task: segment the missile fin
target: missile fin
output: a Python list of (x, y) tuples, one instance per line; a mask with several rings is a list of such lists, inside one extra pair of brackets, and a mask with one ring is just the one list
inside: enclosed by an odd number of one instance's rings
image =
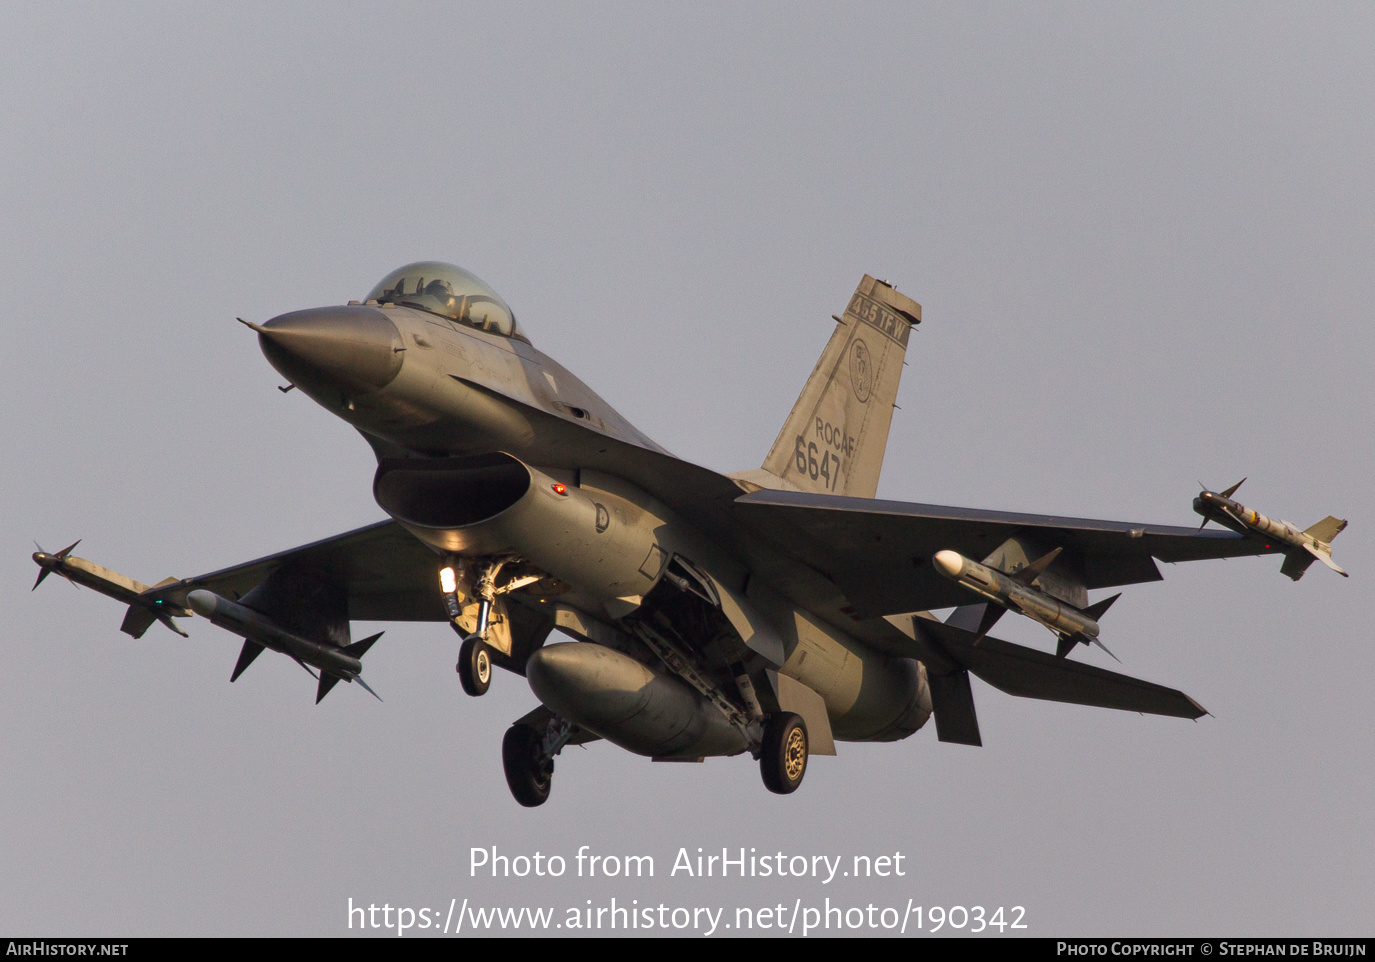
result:
[(1348, 522), (1330, 515), (1306, 529), (1304, 533), (1323, 543), (1329, 544), (1336, 536), (1344, 530)]
[(1079, 642), (1076, 638), (1069, 636), (1059, 635), (1057, 644), (1056, 657), (1062, 659), (1068, 656)]
[(155, 618), (170, 630), (184, 638), (189, 638), (188, 633), (175, 623), (170, 614), (155, 612)]
[(1245, 476), (1244, 478), (1231, 486), (1220, 493), (1221, 497), (1230, 499), (1247, 479)]
[(981, 602), (976, 604), (966, 605), (958, 607), (947, 617), (945, 622), (968, 632), (976, 632), (978, 623), (983, 614), (983, 607), (989, 603)]
[(326, 673), (321, 673), (317, 693), (316, 704), (318, 704), (340, 680), (339, 676), (333, 675)]
[(361, 659), (370, 648), (385, 632), (380, 632), (372, 636), (344, 647), (343, 653), (355, 658)]
[(1310, 553), (1306, 551), (1289, 551), (1285, 556), (1281, 569), (1281, 573), (1295, 581), (1300, 579), (1317, 556), (1316, 552)]
[(1122, 663), (1120, 658), (1119, 658), (1098, 639), (1096, 638), (1091, 639), (1091, 643), (1095, 645), (1101, 649), (1120, 664)]
[(977, 644), (994, 626), (1006, 609), (1000, 605), (988, 603), (978, 625), (976, 635), (973, 644)]
[(1101, 601), (1082, 609), (1083, 613), (1087, 615), (1096, 621), (1100, 620), (1103, 615), (1121, 595), (1121, 592)]
[(51, 572), (50, 568), (40, 567), (40, 571), (34, 584), (30, 591), (35, 590)]
[[(1195, 510), (1203, 515), (1203, 520), (1199, 527), (1198, 532), (1203, 531), (1210, 519), (1207, 513), (1197, 507), (1199, 499), (1195, 499)], [(1206, 493), (1209, 489), (1201, 481), (1198, 482), (1200, 490), (1200, 498), (1202, 493)]]
[(265, 648), (250, 640), (246, 639), (235, 667), (231, 676), (231, 683), (235, 681), (243, 672), (257, 657)]
[(1063, 550), (1062, 546), (1058, 547), (1035, 561), (1009, 575), (1016, 582), (1028, 587), (1050, 566)]
[(1311, 545), (1305, 545), (1306, 550), (1316, 558), (1330, 568), (1344, 577), (1349, 577), (1348, 573), (1334, 562), (1329, 554), (1324, 553)]
[(971, 643), (977, 644), (1001, 617), (1007, 608), (992, 602), (982, 602), (977, 604), (958, 607), (948, 616), (945, 623), (976, 635)]
[(121, 625), (120, 630), (136, 639), (142, 638), (148, 627), (158, 618), (154, 612), (144, 607), (137, 605), (130, 605)]
[(383, 701), (377, 693), (362, 679), (360, 675), (355, 675), (351, 680), (359, 683), (362, 687), (376, 698), (379, 702)]
[[(35, 590), (49, 574), (55, 570), (65, 578), (73, 587), (77, 587), (75, 582), (66, 571), (59, 567), (53, 568), (40, 566), (40, 572), (31, 590)], [(80, 543), (81, 539), (78, 540), (52, 556), (59, 562), (64, 561), (74, 548)], [(35, 545), (39, 553), (47, 554), (44, 548), (35, 541)]]

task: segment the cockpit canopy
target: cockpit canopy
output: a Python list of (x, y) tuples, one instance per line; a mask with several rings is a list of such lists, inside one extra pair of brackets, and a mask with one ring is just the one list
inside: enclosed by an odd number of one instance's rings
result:
[(367, 295), (366, 300), (414, 307), (489, 333), (528, 340), (518, 326), (510, 309), (494, 290), (474, 275), (454, 265), (441, 262), (426, 261), (409, 264), (390, 273)]

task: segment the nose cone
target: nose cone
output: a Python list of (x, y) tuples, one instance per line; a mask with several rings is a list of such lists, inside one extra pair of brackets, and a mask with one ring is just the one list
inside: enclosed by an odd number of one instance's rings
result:
[(949, 578), (957, 578), (963, 570), (964, 560), (962, 556), (955, 551), (943, 550), (936, 553), (932, 560), (933, 564), (937, 571)]
[(207, 618), (213, 616), (216, 606), (216, 597), (212, 592), (198, 588), (188, 594), (187, 599), (190, 608), (197, 614)]
[(400, 371), (404, 356), (402, 339), (396, 326), (379, 310), (362, 306), (322, 308), (289, 313), (274, 318), (258, 329), (261, 349), (271, 364), (293, 383), (307, 390), (337, 389), (349, 394), (365, 394), (384, 388)]

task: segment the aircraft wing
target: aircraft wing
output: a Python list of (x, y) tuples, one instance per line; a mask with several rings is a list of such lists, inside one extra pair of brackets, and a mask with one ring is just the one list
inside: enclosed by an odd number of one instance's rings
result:
[(280, 567), (291, 566), (328, 580), (346, 589), (350, 620), (381, 621), (447, 621), (437, 581), (437, 556), (395, 521), (389, 520), (241, 564), (158, 587), (148, 595), (160, 597), (185, 608), (187, 593), (200, 587), (234, 600), (243, 595)]
[(1053, 546), (1061, 546), (1080, 569), (1087, 589), (1163, 580), (1155, 561), (1174, 562), (1278, 553), (1278, 547), (1256, 537), (1225, 531), (1028, 514), (762, 489), (735, 499), (737, 517), (801, 562), (829, 575), (840, 587), (860, 616), (870, 617), (969, 604), (969, 591), (939, 575), (930, 560), (937, 551), (951, 549), (979, 561), (1014, 534), (1034, 534)]

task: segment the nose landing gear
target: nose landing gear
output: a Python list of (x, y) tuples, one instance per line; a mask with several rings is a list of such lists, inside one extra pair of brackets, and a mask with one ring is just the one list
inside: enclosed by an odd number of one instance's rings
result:
[[(460, 559), (441, 573), (441, 583), (452, 626), (464, 638), (456, 666), (464, 692), (471, 696), (481, 696), (489, 690), (492, 678), (492, 646), (488, 642), (490, 628), (495, 631), (495, 648), (506, 654), (510, 653), (509, 629), (500, 610), (494, 615), (494, 604), (499, 594), (536, 579), (529, 576), (497, 590), (495, 583), (498, 574), (508, 559), (490, 559), (482, 562), (474, 573), (466, 560)], [(475, 596), (477, 602), (474, 614), (472, 602)]]
[(490, 651), (479, 635), (475, 634), (467, 637), (462, 643), (456, 668), (463, 689), (468, 695), (476, 697), (485, 694), (489, 689), (492, 677), (492, 665)]

